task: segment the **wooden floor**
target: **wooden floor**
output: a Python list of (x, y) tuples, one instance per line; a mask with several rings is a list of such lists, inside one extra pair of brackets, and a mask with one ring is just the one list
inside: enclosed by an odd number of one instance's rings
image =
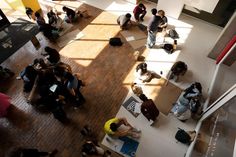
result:
[[(86, 85), (82, 91), (87, 101), (84, 106), (76, 110), (71, 107), (65, 107), (66, 111), (70, 120), (70, 124), (64, 125), (59, 122), (50, 114), (41, 113), (35, 110), (31, 105), (26, 102), (25, 95), (22, 91), (22, 81), (16, 80), (14, 78), (7, 83), (5, 89), (1, 88), (6, 93), (12, 97), (12, 103), (14, 106), (8, 118), (0, 119), (0, 156), (2, 157), (7, 150), (13, 146), (33, 147), (42, 150), (49, 151), (55, 148), (59, 149), (58, 157), (77, 157), (81, 155), (80, 151), (81, 145), (85, 139), (80, 134), (80, 130), (85, 124), (89, 124), (100, 142), (104, 136), (103, 127), (105, 121), (110, 118), (115, 116), (122, 102), (129, 90), (129, 86), (122, 84), (126, 77), (136, 63), (133, 53), (134, 50), (125, 42), (123, 46), (119, 48), (108, 46), (108, 37), (117, 35), (121, 37), (118, 33), (120, 28), (114, 22), (109, 24), (101, 23), (101, 21), (107, 13), (87, 5), (85, 6), (93, 16), (74, 26), (74, 28), (78, 28), (85, 33), (94, 29), (102, 33), (107, 32), (103, 38), (102, 36), (96, 37), (87, 35), (82, 40), (71, 44), (60, 50), (62, 57), (62, 61), (68, 63), (72, 66), (73, 72), (79, 72)], [(40, 54), (43, 50), (44, 46), (49, 45), (59, 49), (58, 45), (49, 43), (40, 33), (37, 37), (40, 40), (41, 48), (37, 51), (30, 42), (28, 43), (2, 64), (13, 70), (17, 74), (27, 65), (32, 62), (34, 58), (41, 57)], [(103, 26), (107, 25), (103, 30), (99, 29)], [(107, 27), (114, 27), (114, 29), (108, 29)], [(130, 82), (134, 78), (129, 78)], [(115, 16), (108, 20), (116, 18)]]
[[(79, 2), (73, 2), (73, 7), (87, 10), (93, 16), (86, 19), (82, 19), (79, 23), (74, 25), (72, 29), (80, 29), (85, 35), (84, 37), (71, 43), (60, 49), (56, 43), (50, 43), (44, 38), (42, 34), (37, 35), (41, 45), (40, 49), (36, 50), (33, 45), (29, 42), (2, 64), (13, 70), (17, 74), (26, 66), (31, 63), (34, 59), (39, 57), (45, 46), (49, 45), (60, 51), (62, 61), (68, 63), (72, 68), (73, 72), (80, 74), (81, 78), (87, 85), (81, 90), (86, 99), (86, 104), (75, 111), (71, 106), (65, 106), (66, 112), (70, 120), (70, 124), (64, 125), (59, 122), (50, 114), (41, 113), (35, 110), (31, 105), (26, 102), (26, 96), (22, 91), (23, 86), (21, 81), (13, 79), (9, 81), (0, 89), (12, 97), (12, 101), (13, 107), (8, 118), (0, 119), (0, 157), (2, 157), (7, 150), (13, 146), (33, 147), (42, 150), (49, 151), (55, 148), (59, 149), (58, 157), (76, 157), (81, 156), (81, 145), (85, 139), (80, 133), (81, 128), (86, 124), (90, 125), (98, 140), (101, 141), (104, 136), (103, 127), (106, 120), (115, 116), (119, 109), (130, 88), (130, 85), (134, 79), (133, 73), (138, 62), (135, 60), (134, 51), (131, 47), (120, 34), (120, 30), (116, 22), (117, 17), (107, 12)], [(108, 43), (110, 37), (119, 36), (124, 43), (121, 47), (111, 47)], [(57, 10), (61, 9), (63, 2), (53, 2), (43, 4), (43, 9), (56, 4)], [(156, 87), (159, 86), (157, 81), (153, 81), (149, 88), (153, 91), (151, 94), (156, 96)], [(147, 55), (147, 51), (143, 46), (139, 50), (142, 55)], [(114, 153), (112, 156), (120, 156)]]

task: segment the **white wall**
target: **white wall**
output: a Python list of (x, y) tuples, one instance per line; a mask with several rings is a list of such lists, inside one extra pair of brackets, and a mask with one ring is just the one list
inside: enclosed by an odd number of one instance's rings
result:
[(207, 12), (212, 13), (214, 10), (216, 6), (219, 1), (220, 0), (184, 0), (184, 2), (185, 4), (196, 8), (200, 10), (203, 10)]

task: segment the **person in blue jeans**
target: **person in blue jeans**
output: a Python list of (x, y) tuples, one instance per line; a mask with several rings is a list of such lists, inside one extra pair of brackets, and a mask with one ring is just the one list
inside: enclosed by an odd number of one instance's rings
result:
[(156, 41), (156, 34), (158, 30), (158, 26), (159, 26), (162, 20), (160, 16), (158, 15), (157, 14), (157, 9), (153, 8), (151, 11), (153, 16), (149, 22), (147, 27), (148, 35), (147, 42), (147, 46), (148, 48), (152, 48), (155, 45)]

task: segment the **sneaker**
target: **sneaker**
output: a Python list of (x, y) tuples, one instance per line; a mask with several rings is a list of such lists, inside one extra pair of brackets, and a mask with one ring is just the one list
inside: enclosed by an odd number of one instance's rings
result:
[(49, 156), (52, 157), (54, 157), (56, 153), (57, 155), (58, 151), (59, 150), (55, 149), (51, 152), (49, 152)]
[(137, 128), (136, 129), (135, 127), (131, 130), (138, 133), (141, 133), (141, 130)]

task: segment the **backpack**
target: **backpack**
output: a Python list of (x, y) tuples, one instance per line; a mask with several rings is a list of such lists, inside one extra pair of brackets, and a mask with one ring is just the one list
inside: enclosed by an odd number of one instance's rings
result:
[(123, 44), (120, 38), (116, 37), (114, 38), (110, 38), (109, 43), (111, 46), (122, 46)]
[(170, 29), (169, 31), (169, 35), (172, 39), (176, 39), (179, 38), (179, 34), (177, 33), (175, 29)]
[(175, 139), (182, 143), (186, 144), (190, 144), (191, 142), (191, 138), (189, 134), (184, 130), (179, 128), (179, 129), (176, 134), (175, 137)]
[(171, 44), (164, 44), (163, 48), (168, 54), (172, 54), (174, 50), (173, 47), (173, 45)]

